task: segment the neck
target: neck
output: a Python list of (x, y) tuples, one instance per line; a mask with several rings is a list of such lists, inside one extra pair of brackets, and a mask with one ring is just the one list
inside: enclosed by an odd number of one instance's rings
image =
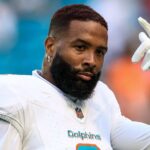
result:
[(50, 72), (48, 71), (41, 70), (43, 71), (40, 73), (40, 77), (41, 76), (45, 79), (51, 83), (55, 85), (54, 82), (54, 81)]

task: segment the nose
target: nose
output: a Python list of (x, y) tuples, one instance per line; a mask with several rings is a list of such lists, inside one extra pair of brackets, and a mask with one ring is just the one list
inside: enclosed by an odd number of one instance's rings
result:
[(86, 53), (84, 57), (83, 64), (87, 66), (96, 67), (96, 63), (95, 56), (93, 53)]

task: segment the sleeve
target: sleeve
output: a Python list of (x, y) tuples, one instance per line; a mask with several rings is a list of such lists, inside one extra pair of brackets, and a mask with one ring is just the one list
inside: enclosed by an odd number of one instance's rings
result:
[(19, 150), (23, 139), (24, 125), (23, 107), (22, 105), (19, 101), (19, 97), (18, 93), (15, 92), (16, 89), (12, 86), (8, 86), (11, 84), (8, 84), (10, 80), (7, 75), (1, 76), (0, 74), (0, 150), (12, 150), (10, 149)]
[(12, 125), (5, 121), (1, 120), (0, 121), (0, 149), (3, 150), (21, 150), (22, 148), (22, 144), (20, 136), (17, 131)]
[(112, 143), (114, 150), (128, 150), (126, 149), (135, 150), (150, 150), (150, 126), (143, 123), (137, 122), (132, 121), (122, 116), (121, 118), (116, 119), (116, 121), (112, 129), (111, 136)]
[(132, 121), (129, 119), (121, 115), (120, 109), (118, 104), (114, 95), (112, 95), (114, 103), (115, 103), (113, 107), (113, 115), (111, 133), (111, 140), (112, 146), (114, 150), (150, 150), (150, 125), (145, 124), (143, 123)]

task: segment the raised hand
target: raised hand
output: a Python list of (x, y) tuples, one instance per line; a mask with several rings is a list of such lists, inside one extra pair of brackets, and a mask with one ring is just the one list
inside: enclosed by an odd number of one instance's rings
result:
[[(142, 26), (146, 33), (142, 32), (139, 33), (139, 39), (141, 42), (141, 43), (134, 53), (131, 60), (133, 61), (131, 62), (137, 62), (141, 60), (142, 60), (142, 63), (141, 68), (144, 70), (149, 70), (150, 68), (150, 25), (146, 20), (141, 17), (139, 17), (138, 20), (139, 24)], [(147, 32), (147, 36), (146, 34)]]

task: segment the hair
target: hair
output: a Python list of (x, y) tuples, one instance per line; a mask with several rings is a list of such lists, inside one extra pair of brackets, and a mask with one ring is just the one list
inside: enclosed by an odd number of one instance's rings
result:
[(56, 37), (58, 33), (59, 35), (64, 31), (66, 31), (69, 27), (70, 23), (72, 20), (89, 21), (94, 21), (99, 23), (103, 26), (108, 30), (107, 22), (105, 20), (101, 15), (94, 10), (88, 6), (81, 4), (73, 4), (75, 5), (71, 5), (63, 7), (57, 11), (56, 11), (51, 20), (50, 26), (49, 30), (48, 35)]

